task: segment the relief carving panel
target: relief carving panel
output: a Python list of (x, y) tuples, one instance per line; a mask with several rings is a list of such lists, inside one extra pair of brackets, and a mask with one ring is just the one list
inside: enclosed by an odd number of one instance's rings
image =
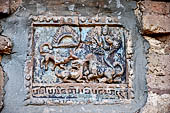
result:
[[(133, 99), (133, 89), (130, 75), (133, 75), (133, 70), (130, 66), (132, 62), (130, 62), (133, 55), (130, 50), (132, 49), (130, 45), (131, 41), (127, 31), (120, 23), (118, 23), (114, 17), (63, 17), (55, 16), (53, 17), (35, 16), (31, 17), (32, 21), (32, 30), (29, 43), (30, 50), (27, 57), (25, 69), (25, 75), (26, 99), (25, 98), (26, 104), (48, 104), (52, 105), (61, 104), (84, 104), (88, 103), (99, 104), (111, 104), (124, 102), (130, 102), (131, 99)], [(131, 72), (129, 75), (129, 70)]]

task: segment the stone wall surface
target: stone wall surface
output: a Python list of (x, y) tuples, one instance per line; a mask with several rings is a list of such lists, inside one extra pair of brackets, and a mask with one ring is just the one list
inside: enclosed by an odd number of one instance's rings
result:
[[(114, 112), (129, 113), (137, 112), (144, 113), (170, 113), (170, 53), (170, 2), (166, 1), (154, 0), (155, 1), (150, 0), (138, 1), (138, 8), (136, 8), (136, 1), (116, 0), (22, 0), (0, 0), (0, 18), (2, 29), (2, 31), (0, 26), (0, 63), (2, 55), (4, 56), (2, 62), (0, 65), (0, 109), (2, 108), (4, 99), (4, 107), (1, 112), (4, 113), (24, 113), (22, 112), (31, 113), (68, 113), (68, 111), (71, 113), (80, 113), (78, 112), (87, 113), (110, 113), (110, 111)], [(40, 15), (44, 15), (48, 16), (55, 15), (63, 16), (67, 15), (71, 16), (75, 15), (82, 16), (92, 16), (96, 15), (101, 16), (116, 16), (118, 20), (126, 27), (136, 33), (132, 34), (132, 36), (136, 37), (137, 42), (139, 42), (139, 46), (141, 46), (146, 49), (147, 49), (149, 42), (150, 49), (142, 52), (147, 52), (147, 66), (148, 70), (146, 76), (148, 89), (148, 94), (147, 103), (145, 96), (142, 91), (146, 91), (145, 86), (144, 88), (145, 79), (141, 78), (137, 78), (144, 82), (138, 83), (134, 83), (141, 85), (141, 88), (136, 90), (142, 90), (138, 93), (140, 102), (134, 102), (132, 106), (119, 107), (121, 105), (117, 105), (110, 110), (109, 111), (108, 106), (83, 106), (84, 105), (73, 106), (75, 105), (67, 106), (26, 106), (23, 104), (25, 99), (24, 84), (24, 67), (25, 59), (27, 55), (27, 50), (31, 23), (29, 19), (33, 14), (33, 16)], [(145, 65), (146, 62), (144, 56), (142, 56), (138, 61), (137, 65)], [(9, 79), (6, 84), (4, 89), (5, 82), (4, 79), (4, 70), (7, 74)], [(12, 44), (8, 38), (9, 36), (14, 45), (13, 48), (13, 54), (9, 55), (3, 55), (8, 54), (11, 52)], [(138, 23), (136, 23), (136, 17), (134, 13), (135, 8), (137, 13)], [(139, 29), (145, 40), (141, 37), (136, 26), (140, 27)], [(145, 75), (145, 71), (144, 73), (143, 70), (137, 70), (143, 73), (141, 76)], [(143, 55), (139, 50), (135, 54)], [(87, 107), (91, 107), (91, 109), (86, 109)], [(4, 98), (4, 90), (6, 93)]]
[(144, 37), (149, 43), (150, 46), (149, 51), (147, 55), (148, 64), (147, 66), (148, 70), (147, 75), (148, 97), (147, 102), (143, 109), (142, 108), (141, 113), (170, 113), (170, 84), (170, 33), (170, 2), (162, 1), (143, 1), (139, 3), (139, 4), (142, 14), (141, 22), (142, 28), (142, 33)]

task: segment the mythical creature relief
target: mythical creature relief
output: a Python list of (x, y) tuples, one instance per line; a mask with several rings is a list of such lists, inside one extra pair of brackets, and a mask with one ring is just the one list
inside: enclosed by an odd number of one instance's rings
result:
[[(45, 66), (45, 70), (48, 70), (48, 65), (50, 61), (54, 64), (53, 65), (52, 70), (55, 71), (56, 75), (60, 80), (63, 83), (114, 83), (114, 78), (119, 77), (124, 74), (124, 66), (119, 62), (113, 59), (113, 57), (116, 53), (116, 51), (120, 48), (122, 41), (121, 42), (121, 37), (119, 35), (112, 32), (111, 31), (107, 25), (106, 26), (100, 27), (96, 27), (90, 30), (87, 34), (86, 39), (85, 41), (81, 41), (80, 37), (77, 32), (70, 27), (68, 26), (63, 26), (59, 28), (52, 43), (43, 43), (40, 47), (40, 54), (43, 58), (41, 61), (41, 67), (42, 69), (44, 65)], [(47, 51), (43, 51), (45, 47), (48, 47)], [(116, 68), (119, 68), (120, 71), (117, 71)]]
[[(90, 68), (88, 69), (94, 74), (89, 74), (88, 77), (89, 79), (93, 78), (97, 79), (98, 82), (110, 83), (114, 82), (114, 78), (119, 77), (124, 73), (124, 65), (114, 59), (113, 58), (114, 55), (116, 55), (116, 51), (121, 47), (122, 41), (119, 32), (114, 32), (114, 30), (108, 29), (110, 28), (106, 25), (102, 27), (96, 27), (90, 31), (88, 32), (86, 42), (90, 43), (86, 46), (89, 46), (91, 53), (93, 53), (96, 58), (91, 61), (89, 65)], [(120, 70), (118, 73), (115, 68), (119, 68)]]

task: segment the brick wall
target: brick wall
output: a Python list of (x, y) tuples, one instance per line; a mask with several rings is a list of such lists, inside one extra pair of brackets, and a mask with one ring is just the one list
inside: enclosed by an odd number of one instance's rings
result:
[[(152, 1), (148, 0), (141, 1), (139, 1), (138, 4), (138, 8), (136, 11), (141, 27), (141, 33), (143, 36), (148, 42), (150, 46), (147, 56), (148, 64), (147, 66), (148, 70), (146, 77), (147, 79), (148, 93), (148, 97), (147, 101), (145, 105), (140, 111), (142, 113), (170, 113), (170, 57), (170, 2), (157, 0)], [(44, 6), (41, 5), (43, 4), (38, 4), (38, 0), (37, 1), (37, 12), (41, 13), (42, 12), (48, 11), (52, 13), (57, 13), (59, 16), (61, 11), (65, 11), (65, 9), (69, 10), (70, 12), (79, 15), (75, 12), (79, 12), (85, 15), (88, 15), (89, 10), (86, 9), (86, 5), (87, 3), (82, 0), (69, 0), (69, 3), (74, 2), (75, 2), (79, 5), (76, 6), (82, 7), (81, 10), (77, 11), (76, 7), (73, 6), (75, 5), (70, 5), (70, 7), (66, 7), (64, 3), (67, 1), (63, 0), (58, 0), (58, 2), (51, 0), (44, 2)], [(18, 8), (22, 1), (20, 0), (0, 0), (0, 17), (3, 17), (12, 13), (16, 11), (17, 7)], [(100, 8), (104, 14), (105, 12), (106, 14), (105, 9), (103, 9), (104, 4), (103, 6), (105, 0), (95, 0), (88, 3), (89, 8), (90, 7), (94, 9), (92, 10), (97, 12), (98, 8)], [(4, 73), (1, 66), (0, 69), (0, 109), (2, 106), (2, 90), (4, 86), (4, 79), (3, 81)], [(24, 1), (30, 4), (35, 5), (34, 0), (30, 1), (26, 0)], [(60, 5), (64, 6), (61, 8), (57, 7), (55, 7)], [(1, 27), (0, 29), (0, 34), (1, 32)], [(1, 55), (0, 53), (0, 57), (1, 59)]]
[(170, 2), (158, 1), (150, 1), (144, 0), (146, 1), (138, 2), (139, 8), (142, 14), (141, 21), (142, 28), (141, 32), (146, 40), (148, 41), (150, 46), (149, 51), (147, 55), (148, 65), (147, 64), (148, 70), (146, 77), (147, 77), (148, 95), (147, 103), (141, 111), (143, 113), (170, 113), (170, 61), (170, 11)]

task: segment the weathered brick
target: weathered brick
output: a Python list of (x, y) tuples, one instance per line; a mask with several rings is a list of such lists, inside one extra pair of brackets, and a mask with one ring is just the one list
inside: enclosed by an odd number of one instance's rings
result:
[(169, 87), (170, 85), (170, 56), (170, 52), (167, 52), (167, 47), (169, 47), (170, 39), (170, 34), (169, 36), (165, 36), (152, 38), (153, 37), (146, 37), (145, 35), (145, 39), (149, 42), (150, 46), (149, 53), (147, 54), (148, 66), (148, 70), (147, 79), (148, 85), (152, 90), (152, 88), (156, 88), (160, 90), (170, 89)]
[(170, 55), (159, 55), (155, 53), (151, 53), (153, 54), (149, 54), (148, 59), (149, 62), (148, 67), (148, 74), (147, 76), (148, 86), (152, 88), (157, 88), (161, 90), (163, 90), (169, 88), (170, 90), (169, 85), (170, 87), (170, 70), (169, 72), (170, 66)]
[(7, 15), (15, 12), (20, 5), (21, 5), (22, 1), (23, 0), (0, 0), (0, 16), (5, 15), (3, 14)]
[(4, 36), (0, 36), (0, 54), (10, 54), (12, 50), (12, 43), (8, 37)]
[(148, 34), (166, 33), (170, 33), (170, 25), (169, 27), (170, 19), (170, 4), (169, 2), (147, 1), (143, 1), (145, 2), (141, 2), (140, 6), (140, 10), (141, 10), (143, 14), (142, 18), (143, 34), (147, 35)]
[(142, 6), (142, 11), (146, 13), (151, 13), (164, 14), (165, 15), (170, 13), (170, 3), (166, 2), (151, 1), (145, 1), (141, 2), (141, 3), (143, 7)]
[(141, 111), (141, 113), (170, 113), (170, 100), (169, 102), (170, 98), (170, 94), (157, 95), (157, 94), (150, 92), (148, 95), (148, 99), (146, 104), (145, 106)]
[(149, 34), (164, 33), (170, 33), (170, 27), (168, 23), (170, 23), (170, 14), (169, 16), (163, 15), (151, 14), (148, 13), (144, 14), (142, 19), (143, 25), (143, 33), (145, 34)]
[(14, 13), (21, 4), (22, 2), (22, 0), (11, 0), (10, 3), (10, 13)]
[(10, 12), (10, 8), (9, 7), (10, 3), (9, 0), (0, 0), (0, 13), (7, 14), (11, 13)]

